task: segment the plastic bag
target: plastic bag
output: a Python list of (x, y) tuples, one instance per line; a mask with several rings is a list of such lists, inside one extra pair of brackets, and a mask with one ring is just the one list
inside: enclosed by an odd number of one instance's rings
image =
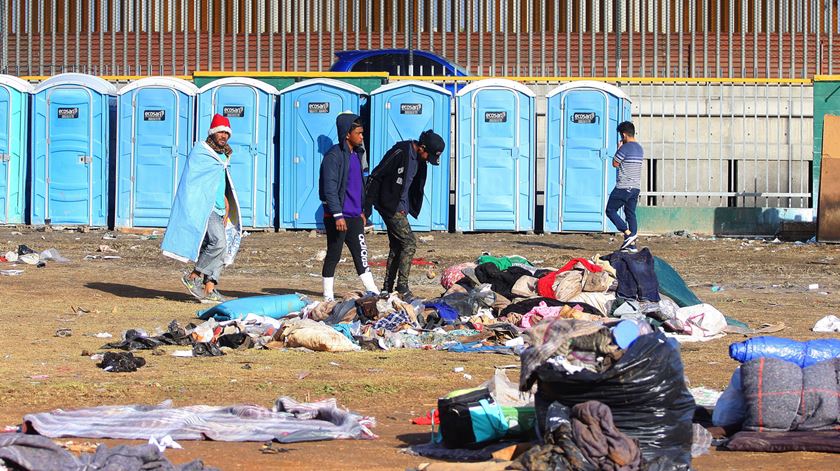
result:
[(713, 425), (723, 427), (741, 424), (746, 417), (746, 402), (743, 393), (741, 381), (740, 365), (734, 371), (729, 384), (720, 397), (715, 405), (712, 416)]
[(545, 364), (537, 368), (538, 384), (535, 400), (539, 429), (543, 430), (547, 408), (555, 400), (569, 407), (590, 400), (600, 401), (611, 408), (616, 427), (629, 436), (638, 439), (645, 460), (652, 460), (660, 456), (679, 466), (687, 466), (691, 463), (692, 425), (695, 403), (685, 384), (683, 366), (677, 344), (668, 340), (660, 332), (639, 337), (624, 353), (621, 359), (603, 373), (596, 373), (585, 370), (571, 375), (564, 374)]
[(822, 361), (840, 357), (840, 339), (818, 339), (802, 342), (784, 338), (768, 336), (755, 337), (739, 343), (730, 344), (729, 351), (730, 357), (735, 360), (744, 363), (763, 356), (775, 358), (795, 363), (801, 367), (807, 367)]

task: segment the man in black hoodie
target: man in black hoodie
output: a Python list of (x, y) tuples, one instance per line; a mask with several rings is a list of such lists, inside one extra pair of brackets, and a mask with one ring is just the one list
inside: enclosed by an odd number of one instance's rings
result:
[(337, 116), (336, 121), (339, 142), (328, 150), (320, 166), (319, 195), (324, 207), (324, 221), (327, 238), (327, 252), (322, 270), (324, 299), (334, 300), (334, 274), (341, 255), (343, 245), (347, 245), (352, 256), (357, 273), (362, 281), (366, 291), (376, 292), (376, 286), (368, 266), (368, 253), (364, 233), (365, 222), (363, 169), (367, 167), (363, 143), (364, 131), (359, 116), (346, 111)]
[(430, 129), (422, 133), (418, 140), (401, 141), (395, 144), (385, 155), (370, 175), (366, 195), (366, 203), (373, 205), (382, 216), (387, 228), (390, 248), (386, 269), (383, 291), (390, 292), (394, 290), (394, 282), (398, 292), (407, 296), (411, 295), (408, 284), (411, 264), (416, 248), (416, 241), (406, 215), (418, 217), (422, 207), (427, 171), (427, 162), (439, 166), (439, 159), (445, 147), (444, 139)]

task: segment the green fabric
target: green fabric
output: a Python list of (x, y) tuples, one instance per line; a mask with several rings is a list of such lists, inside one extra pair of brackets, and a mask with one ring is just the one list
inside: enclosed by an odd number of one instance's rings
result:
[[(676, 270), (659, 257), (654, 256), (654, 270), (659, 286), (659, 291), (673, 300), (678, 306), (683, 307), (701, 304), (702, 302), (687, 286), (685, 282)], [(747, 324), (730, 317), (725, 316), (728, 325), (737, 326), (747, 328)]]
[[(226, 176), (226, 172), (222, 172), (221, 176), (221, 180), (217, 188), (214, 209), (217, 214), (224, 216), (225, 214), (225, 203), (226, 183), (227, 185)], [(224, 154), (220, 154), (221, 157), (224, 158)]]
[(505, 270), (516, 264), (525, 264), (531, 266), (533, 265), (526, 259), (520, 256), (502, 257), (496, 257), (488, 255), (483, 255), (478, 258), (476, 262), (479, 265), (485, 263), (492, 263), (497, 266), (501, 270)]

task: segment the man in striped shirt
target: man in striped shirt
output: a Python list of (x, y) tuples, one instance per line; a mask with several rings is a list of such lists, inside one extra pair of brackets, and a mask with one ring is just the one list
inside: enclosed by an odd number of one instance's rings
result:
[[(624, 239), (620, 247), (621, 251), (633, 253), (638, 251), (636, 244), (637, 234), (637, 221), (635, 211), (640, 192), (641, 182), (641, 172), (644, 159), (644, 152), (642, 146), (635, 140), (635, 128), (632, 122), (626, 121), (618, 124), (617, 131), (622, 138), (613, 160), (613, 167), (618, 168), (616, 185), (609, 197), (606, 208), (606, 215), (618, 230), (622, 232)], [(618, 215), (618, 209), (623, 208), (626, 222)]]

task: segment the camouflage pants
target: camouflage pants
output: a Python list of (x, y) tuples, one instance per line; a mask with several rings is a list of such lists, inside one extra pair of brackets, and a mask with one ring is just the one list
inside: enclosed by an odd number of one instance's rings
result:
[(411, 265), (416, 249), (416, 240), (405, 213), (397, 213), (390, 217), (383, 217), (387, 230), (389, 241), (389, 253), (384, 287), (385, 291), (393, 291), (395, 279), (398, 289), (408, 287), (409, 276)]

